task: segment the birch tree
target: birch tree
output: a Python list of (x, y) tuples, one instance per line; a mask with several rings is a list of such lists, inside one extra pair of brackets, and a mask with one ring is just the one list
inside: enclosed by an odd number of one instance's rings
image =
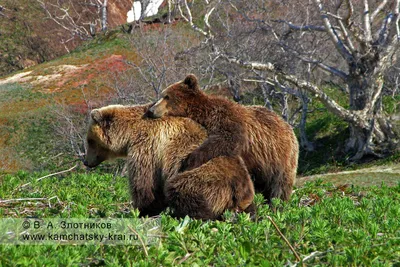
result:
[(55, 0), (36, 0), (45, 12), (46, 18), (51, 20), (55, 23), (67, 33), (65, 37), (61, 40), (68, 53), (69, 51), (67, 43), (77, 38), (81, 40), (91, 40), (96, 33), (96, 29), (100, 27), (103, 32), (107, 31), (107, 27), (108, 13), (107, 8), (108, 4), (108, 0), (83, 0), (79, 2)]
[[(210, 52), (218, 60), (228, 62), (246, 69), (265, 74), (265, 81), (274, 83), (279, 86), (292, 88), (296, 91), (304, 91), (321, 102), (332, 113), (348, 123), (350, 134), (344, 149), (352, 155), (352, 160), (360, 160), (364, 155), (384, 156), (392, 151), (399, 140), (387, 115), (383, 112), (382, 100), (385, 83), (385, 74), (392, 65), (396, 64), (399, 55), (400, 33), (399, 16), (400, 0), (369, 1), (365, 0), (334, 0), (330, 1), (312, 0), (306, 2), (292, 1), (267, 1), (257, 0), (250, 2), (235, 0), (204, 0), (205, 10), (202, 23), (196, 24), (192, 14), (197, 14), (188, 5), (187, 0), (181, 0), (179, 9), (182, 17), (193, 29), (203, 35), (205, 43), (209, 44)], [(347, 105), (342, 105), (325, 92), (321, 80), (336, 82), (349, 99)], [(306, 76), (307, 68), (310, 64), (312, 73), (321, 73), (325, 76), (315, 75)], [(245, 29), (236, 35), (238, 24)]]

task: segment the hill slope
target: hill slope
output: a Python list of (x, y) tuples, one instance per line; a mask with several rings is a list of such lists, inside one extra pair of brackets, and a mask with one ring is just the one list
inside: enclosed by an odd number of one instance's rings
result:
[[(65, 54), (82, 43), (82, 39), (77, 36), (72, 36), (70, 31), (65, 29), (50, 19), (41, 5), (37, 0), (28, 1), (22, 0), (6, 0), (1, 2), (0, 21), (0, 76), (40, 63), (50, 60)], [(97, 9), (89, 6), (82, 5), (83, 1), (79, 0), (73, 0), (63, 3), (63, 8), (68, 8), (71, 18), (80, 25), (98, 20)], [(119, 0), (117, 1), (109, 1), (108, 8), (108, 24), (111, 29), (127, 22), (127, 13), (132, 6), (132, 1), (128, 0)], [(60, 16), (62, 15), (55, 7), (50, 11)], [(57, 4), (57, 1), (47, 0), (43, 3), (50, 3)], [(66, 20), (65, 25), (70, 25)]]
[[(53, 127), (57, 122), (54, 105), (67, 105), (78, 110), (85, 107), (85, 93), (94, 102), (99, 101), (104, 98), (111, 90), (111, 83), (107, 79), (128, 68), (125, 60), (133, 61), (137, 60), (137, 55), (128, 46), (129, 41), (123, 36), (119, 39), (116, 32), (112, 32), (96, 40), (96, 44), (52, 61), (35, 66), (0, 79), (0, 170), (7, 171), (15, 171), (20, 169), (33, 170), (37, 168), (36, 164), (57, 154), (54, 149), (59, 145)], [(81, 112), (86, 112), (85, 108)]]

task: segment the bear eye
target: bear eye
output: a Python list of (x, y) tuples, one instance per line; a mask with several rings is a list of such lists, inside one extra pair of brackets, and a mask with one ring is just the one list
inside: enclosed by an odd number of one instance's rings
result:
[(88, 139), (88, 145), (90, 145), (90, 146), (94, 145), (94, 140), (92, 139)]
[(169, 100), (170, 98), (167, 94), (164, 98), (165, 100)]

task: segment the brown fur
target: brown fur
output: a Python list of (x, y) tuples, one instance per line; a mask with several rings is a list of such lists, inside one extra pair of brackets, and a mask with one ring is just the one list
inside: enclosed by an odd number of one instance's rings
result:
[(206, 139), (206, 132), (202, 127), (193, 121), (183, 118), (166, 118), (155, 120), (144, 119), (142, 116), (149, 106), (108, 106), (91, 112), (92, 117), (87, 134), (88, 152), (86, 156), (85, 165), (92, 167), (96, 166), (103, 161), (117, 157), (127, 158), (127, 163), (131, 195), (134, 207), (139, 209), (143, 215), (152, 215), (157, 214), (165, 208), (167, 204), (171, 207), (178, 216), (188, 215), (195, 218), (208, 219), (218, 218), (224, 210), (243, 210), (251, 208), (251, 204), (254, 196), (253, 184), (241, 158), (235, 157), (217, 158), (206, 165), (188, 172), (177, 174), (183, 160)]
[(189, 213), (191, 217), (205, 219), (216, 219), (220, 217), (225, 210), (244, 211), (253, 203), (254, 191), (251, 180), (244, 163), (240, 157), (218, 157), (195, 169), (178, 174), (167, 181), (166, 186), (166, 196), (171, 206), (175, 208), (175, 216), (182, 217)]
[(277, 115), (265, 108), (256, 106), (246, 107), (217, 96), (208, 96), (200, 90), (197, 79), (194, 75), (188, 75), (185, 80), (174, 84), (166, 88), (162, 93), (162, 98), (149, 109), (146, 116), (156, 118), (167, 116), (178, 116), (190, 118), (204, 126), (208, 132), (208, 138), (203, 144), (190, 154), (186, 161), (187, 169), (195, 168), (215, 157), (227, 155), (232, 156), (240, 155), (244, 160), (249, 171), (255, 177), (255, 186), (257, 190), (262, 192), (269, 202), (274, 197), (289, 200), (296, 177), (298, 154), (298, 142), (291, 127)]
[(165, 115), (172, 116), (188, 117), (205, 127), (208, 133), (208, 137), (205, 142), (189, 155), (185, 162), (184, 170), (189, 170), (200, 166), (213, 158), (221, 156), (237, 156), (241, 154), (246, 144), (247, 133), (243, 123), (242, 112), (243, 107), (226, 99), (206, 95), (199, 89), (197, 81), (194, 76), (189, 76), (183, 81), (170, 86), (162, 92), (163, 98), (152, 107), (148, 114), (154, 117), (158, 118)]

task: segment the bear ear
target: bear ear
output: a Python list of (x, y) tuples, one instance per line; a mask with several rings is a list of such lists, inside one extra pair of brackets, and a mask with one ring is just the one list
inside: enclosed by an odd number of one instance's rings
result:
[(95, 109), (91, 111), (91, 116), (92, 120), (96, 122), (96, 123), (100, 123), (102, 120), (102, 116), (101, 112), (97, 109)]
[(197, 77), (193, 74), (190, 74), (184, 79), (183, 83), (187, 85), (190, 89), (198, 89), (198, 81)]

